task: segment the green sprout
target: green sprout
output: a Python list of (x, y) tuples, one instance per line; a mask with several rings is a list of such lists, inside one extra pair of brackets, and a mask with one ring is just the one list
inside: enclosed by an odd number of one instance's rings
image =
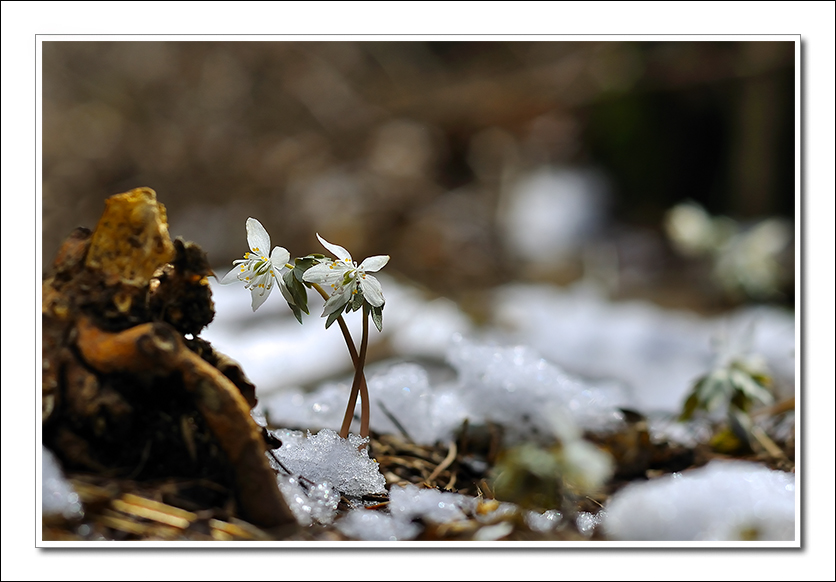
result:
[(755, 403), (771, 404), (773, 400), (771, 392), (771, 378), (762, 367), (743, 360), (734, 360), (726, 366), (716, 368), (696, 381), (690, 394), (683, 405), (680, 421), (689, 420), (698, 409), (710, 413), (721, 409), (742, 411), (747, 414)]
[[(751, 410), (758, 405), (768, 405), (773, 403), (772, 386), (772, 379), (762, 358), (742, 352), (735, 353), (726, 346), (725, 353), (719, 355), (713, 369), (696, 380), (689, 395), (684, 402), (679, 420), (683, 422), (690, 420), (699, 410), (710, 415), (722, 414), (726, 417), (728, 426), (717, 433), (712, 439), (711, 444), (713, 448), (721, 452), (732, 452), (744, 445), (751, 449), (755, 442), (768, 451), (774, 450), (775, 446), (763, 430), (754, 424), (750, 416)], [(750, 343), (752, 330), (750, 328), (746, 334), (746, 344)]]
[(493, 487), (497, 499), (512, 502), (525, 508), (539, 511), (555, 509), (571, 513), (573, 505), (570, 501), (574, 498), (597, 494), (612, 476), (615, 468), (611, 455), (594, 444), (584, 439), (580, 430), (565, 411), (553, 407), (548, 413), (552, 420), (552, 428), (557, 440), (545, 446), (531, 442), (526, 442), (504, 450), (499, 454), (493, 470), (495, 475)]

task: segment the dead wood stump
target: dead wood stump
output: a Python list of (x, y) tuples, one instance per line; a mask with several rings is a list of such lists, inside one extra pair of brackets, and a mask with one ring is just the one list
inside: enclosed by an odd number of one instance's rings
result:
[(197, 335), (215, 316), (207, 277), (212, 273), (203, 251), (195, 244), (169, 238), (164, 205), (158, 203), (153, 189), (140, 188), (110, 197), (95, 231), (79, 228), (67, 237), (54, 261), (51, 276), (44, 280), (42, 310), (43, 344), (42, 408), (44, 444), (56, 453), (67, 468), (136, 480), (175, 477), (210, 479), (232, 492), (242, 518), (266, 528), (296, 523), (278, 488), (274, 473), (265, 457), (266, 447), (260, 430), (248, 413), (256, 401), (253, 386), (236, 363), (216, 351)]

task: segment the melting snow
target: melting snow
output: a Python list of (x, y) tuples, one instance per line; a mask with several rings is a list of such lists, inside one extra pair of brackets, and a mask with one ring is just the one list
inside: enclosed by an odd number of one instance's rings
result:
[(49, 449), (42, 447), (42, 510), (44, 516), (62, 516), (67, 519), (80, 519), (84, 515), (78, 495), (64, 475), (57, 459)]
[(337, 529), (347, 536), (355, 539), (367, 541), (391, 541), (410, 540), (417, 536), (422, 530), (420, 525), (409, 522), (404, 522), (389, 515), (370, 510), (360, 509), (351, 512), (336, 524)]
[[(490, 421), (502, 424), (510, 441), (528, 440), (544, 435), (578, 443), (582, 429), (605, 430), (623, 419), (619, 408), (634, 408), (648, 415), (653, 435), (692, 444), (705, 438), (703, 427), (670, 423), (695, 377), (705, 372), (713, 359), (711, 341), (724, 329), (733, 335), (757, 320), (752, 332), (752, 349), (764, 355), (780, 383), (792, 391), (795, 341), (793, 316), (773, 309), (747, 310), (722, 319), (707, 319), (638, 302), (612, 303), (592, 288), (580, 284), (567, 291), (539, 285), (509, 285), (495, 294), (496, 330), (481, 338), (456, 305), (444, 299), (426, 300), (420, 292), (381, 275), (387, 295), (383, 334), (371, 333), (371, 347), (385, 342), (396, 357), (394, 364), (367, 368), (372, 430), (382, 433), (406, 432), (416, 443), (448, 442), (466, 417), (473, 425)], [(275, 451), (279, 486), (300, 524), (332, 524), (349, 537), (362, 540), (411, 540), (421, 534), (422, 524), (456, 522), (473, 516), (482, 528), (473, 534), (481, 539), (500, 539), (509, 532), (508, 516), (522, 517), (533, 531), (552, 531), (564, 518), (559, 512), (533, 513), (504, 502), (491, 509), (471, 497), (412, 486), (392, 486), (386, 511), (357, 509), (336, 520), (339, 495), (355, 498), (386, 492), (385, 479), (356, 434), (342, 441), (333, 429), (340, 426), (349, 391), (351, 364), (340, 333), (314, 315), (299, 326), (278, 295), (252, 314), (248, 295), (242, 288), (214, 286), (218, 317), (203, 335), (219, 350), (238, 360), (258, 389), (260, 404), (253, 417), (263, 424), (265, 413), (271, 425), (321, 430), (316, 433), (282, 429), (273, 432), (284, 444)], [(793, 540), (795, 476), (744, 462), (714, 462), (703, 468), (628, 486), (611, 498), (604, 512), (575, 516), (578, 529), (589, 536), (599, 526), (614, 540)], [(81, 505), (50, 451), (43, 449), (43, 513), (80, 517)], [(360, 319), (353, 313), (347, 319), (356, 341), (360, 338)], [(450, 365), (450, 378), (439, 379), (437, 370)]]
[(795, 479), (793, 474), (780, 471), (773, 471), (758, 464), (740, 461), (715, 461), (704, 467), (646, 482), (630, 484), (613, 496), (608, 502), (603, 525), (608, 535), (615, 540), (655, 541), (793, 541), (795, 528)]
[(723, 317), (703, 318), (689, 312), (663, 309), (644, 301), (610, 302), (597, 287), (581, 283), (564, 290), (545, 285), (512, 284), (499, 289), (495, 297), (496, 323), (509, 332), (514, 341), (531, 346), (552, 362), (573, 373), (592, 378), (607, 378), (621, 381), (630, 386), (635, 408), (645, 413), (656, 411), (674, 412), (679, 410), (693, 381), (708, 370), (714, 359), (713, 344), (724, 338), (736, 339), (751, 334), (751, 349), (765, 357), (780, 389), (786, 398), (794, 392), (795, 349), (794, 316), (777, 308), (761, 307), (743, 309)]
[[(508, 441), (530, 440), (540, 434), (580, 443), (580, 430), (606, 430), (622, 420), (621, 407), (645, 412), (654, 439), (669, 439), (691, 446), (706, 439), (708, 428), (697, 423), (682, 424), (672, 421), (694, 379), (712, 364), (717, 337), (742, 337), (749, 329), (751, 349), (765, 356), (780, 386), (792, 393), (795, 343), (793, 316), (773, 308), (750, 309), (714, 319), (663, 309), (641, 302), (611, 303), (597, 289), (581, 284), (567, 290), (538, 285), (508, 285), (495, 294), (496, 329), (481, 338), (455, 304), (445, 300), (426, 301), (421, 293), (383, 276), (387, 297), (384, 332), (371, 334), (371, 342), (387, 342), (397, 359), (366, 369), (372, 409), (371, 430), (382, 433), (406, 432), (417, 444), (449, 441), (466, 417), (473, 425), (490, 421), (504, 425)], [(279, 477), (280, 486), (301, 524), (332, 523), (348, 537), (363, 540), (411, 540), (421, 534), (421, 523), (460, 521), (470, 515), (485, 526), (473, 535), (496, 540), (509, 533), (501, 515), (522, 512), (514, 504), (499, 504), (503, 511), (475, 511), (477, 500), (441, 491), (392, 486), (387, 510), (355, 509), (335, 522), (337, 497), (385, 492), (385, 480), (355, 434), (343, 442), (332, 429), (341, 424), (350, 386), (350, 364), (341, 335), (312, 316), (301, 326), (286, 314), (280, 300), (260, 319), (250, 313), (245, 292), (215, 298), (222, 314), (228, 301), (246, 306), (213, 326), (215, 347), (240, 360), (259, 388), (260, 407), (273, 425), (321, 429), (317, 435), (284, 429), (275, 433), (285, 444), (274, 452), (293, 475)], [(582, 513), (574, 518), (579, 531), (589, 536), (600, 526), (615, 540), (787, 540), (794, 536), (794, 477), (753, 464), (715, 462), (704, 468), (650, 482), (632, 484), (613, 497), (607, 507), (596, 515)], [(534, 531), (551, 531), (564, 519), (559, 512), (519, 513)], [(445, 365), (452, 366), (452, 377), (440, 379), (434, 367)], [(359, 339), (359, 322), (348, 317), (352, 333)], [(343, 381), (328, 380), (338, 374), (344, 375)], [(305, 391), (300, 385), (319, 386)]]
[(393, 541), (414, 539), (424, 529), (417, 521), (432, 523), (447, 523), (453, 521), (463, 521), (476, 505), (475, 498), (448, 492), (443, 492), (432, 489), (421, 489), (411, 484), (404, 487), (392, 486), (389, 496), (388, 514), (363, 509), (353, 511), (335, 525), (344, 535), (363, 540), (378, 540)]
[[(339, 492), (350, 497), (360, 497), (364, 495), (385, 493), (385, 479), (380, 473), (376, 462), (369, 458), (368, 450), (360, 447), (369, 441), (351, 433), (348, 439), (341, 439), (337, 433), (330, 429), (323, 429), (317, 434), (281, 429), (271, 432), (282, 441), (282, 446), (272, 451), (283, 466), (295, 476), (300, 475), (309, 482), (320, 484), (326, 482)], [(282, 467), (273, 461), (275, 468), (282, 471)]]

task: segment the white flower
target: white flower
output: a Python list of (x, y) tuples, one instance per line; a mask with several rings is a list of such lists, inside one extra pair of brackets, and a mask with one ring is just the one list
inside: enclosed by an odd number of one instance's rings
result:
[(336, 256), (337, 260), (326, 259), (306, 271), (303, 276), (304, 281), (330, 287), (330, 296), (324, 305), (323, 318), (340, 309), (360, 290), (368, 303), (374, 307), (379, 307), (385, 304), (381, 286), (378, 280), (368, 273), (378, 271), (386, 265), (390, 257), (386, 255), (380, 255), (367, 258), (358, 266), (347, 250), (340, 246), (329, 243), (317, 234), (319, 241)]
[(269, 257), (265, 254), (270, 247), (270, 239), (269, 235), (260, 222), (253, 218), (248, 218), (246, 223), (248, 244), (251, 252), (245, 253), (244, 258), (232, 262), (235, 266), (219, 283), (228, 284), (237, 280), (245, 283), (245, 288), (252, 291), (252, 308), (255, 312), (264, 302), (270, 294), (273, 286), (277, 281), (286, 300), (290, 295), (284, 287), (284, 283), (281, 277), (281, 270), (290, 259), (290, 253), (285, 249), (276, 245)]

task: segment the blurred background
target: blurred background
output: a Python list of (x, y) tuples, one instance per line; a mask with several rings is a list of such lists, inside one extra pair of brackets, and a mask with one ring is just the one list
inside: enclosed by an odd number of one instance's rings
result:
[(357, 261), (372, 254), (390, 254), (386, 272), (422, 286), (427, 294), (454, 298), (477, 322), (485, 316), (479, 292), (514, 280), (563, 284), (589, 278), (605, 286), (611, 299), (644, 298), (662, 305), (712, 313), (749, 301), (794, 305), (793, 230), (795, 202), (795, 45), (783, 42), (152, 42), (43, 42), (43, 266), (47, 272), (60, 242), (75, 226), (95, 227), (107, 196), (141, 186), (152, 187), (167, 208), (171, 234), (200, 243), (221, 276), (247, 248), (244, 224), (249, 215), (261, 220), (276, 244), (296, 256), (322, 251), (314, 232), (349, 249)]

